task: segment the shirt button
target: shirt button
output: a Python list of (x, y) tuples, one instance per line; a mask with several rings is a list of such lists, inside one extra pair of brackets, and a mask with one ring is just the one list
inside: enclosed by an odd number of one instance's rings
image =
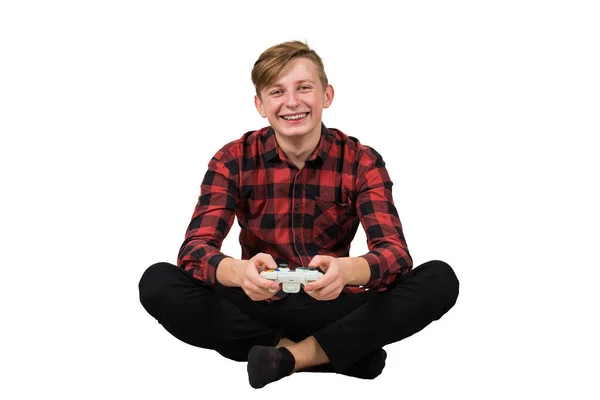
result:
[(295, 204), (294, 209), (295, 212), (298, 212), (300, 208), (299, 204)]

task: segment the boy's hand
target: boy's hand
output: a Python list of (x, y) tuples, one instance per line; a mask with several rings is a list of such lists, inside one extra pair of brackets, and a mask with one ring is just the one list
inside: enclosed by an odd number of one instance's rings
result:
[[(279, 290), (280, 284), (267, 279), (260, 276), (260, 272), (266, 269), (275, 269), (278, 267), (271, 255), (263, 253), (259, 253), (250, 259), (241, 263), (238, 270), (240, 286), (248, 296), (250, 298), (255, 301), (261, 301), (273, 297), (275, 293)], [(274, 289), (276, 292), (270, 292), (269, 289)]]
[(318, 300), (332, 300), (338, 297), (345, 286), (347, 281), (346, 272), (341, 266), (341, 262), (334, 257), (317, 255), (311, 261), (307, 267), (320, 268), (326, 273), (322, 277), (315, 281), (310, 283), (304, 287), (304, 291), (312, 297)]

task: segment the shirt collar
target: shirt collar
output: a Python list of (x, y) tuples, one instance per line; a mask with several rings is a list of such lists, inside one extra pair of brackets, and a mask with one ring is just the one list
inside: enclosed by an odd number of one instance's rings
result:
[[(267, 164), (276, 158), (283, 160), (282, 156), (283, 154), (280, 155), (281, 149), (277, 143), (275, 133), (272, 127), (269, 127), (263, 137), (262, 136), (263, 148), (262, 157), (265, 164)], [(307, 162), (315, 161), (318, 157), (324, 163), (328, 156), (330, 143), (332, 135), (322, 122), (321, 127), (321, 137), (317, 146), (311, 155), (307, 158)]]

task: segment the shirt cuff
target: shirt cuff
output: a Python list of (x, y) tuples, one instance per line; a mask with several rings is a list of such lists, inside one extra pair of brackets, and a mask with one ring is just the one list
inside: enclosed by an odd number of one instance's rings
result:
[(381, 269), (379, 256), (370, 252), (360, 256), (368, 262), (370, 270), (370, 276), (369, 280), (363, 287), (370, 290), (377, 289), (381, 286), (382, 281), (381, 276)]

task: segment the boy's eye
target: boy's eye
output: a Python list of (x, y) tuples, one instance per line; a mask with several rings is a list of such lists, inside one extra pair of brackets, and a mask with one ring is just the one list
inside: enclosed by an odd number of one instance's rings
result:
[(277, 95), (283, 92), (280, 91), (282, 90), (275, 90), (270, 93), (272, 95)]
[(304, 85), (300, 86), (300, 89), (305, 90), (307, 90), (311, 88), (311, 87), (307, 85)]

